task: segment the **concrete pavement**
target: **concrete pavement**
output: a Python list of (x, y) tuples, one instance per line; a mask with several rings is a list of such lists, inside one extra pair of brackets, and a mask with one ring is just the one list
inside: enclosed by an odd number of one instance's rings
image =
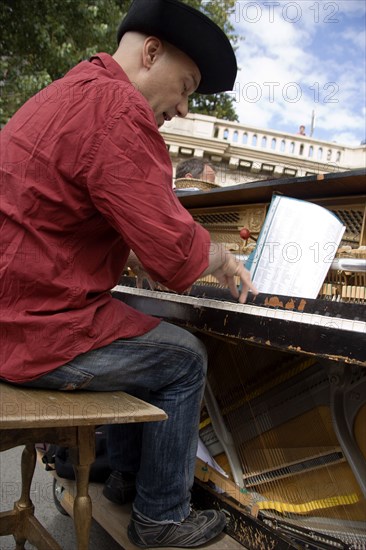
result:
[[(44, 470), (41, 464), (37, 463), (31, 490), (31, 498), (35, 507), (35, 515), (48, 530), (64, 550), (75, 550), (76, 546), (72, 518), (63, 515), (57, 510), (53, 500), (53, 494), (52, 490), (53, 480), (52, 476)], [(20, 463), (22, 447), (18, 447), (7, 451), (0, 453), (0, 511), (8, 510), (13, 508), (13, 503), (19, 498), (21, 489), (20, 476)], [(89, 550), (121, 550), (121, 546), (112, 539), (108, 533), (93, 520), (92, 525)], [(15, 546), (14, 538), (10, 536), (0, 537), (0, 550), (14, 550)], [(25, 550), (35, 550), (34, 546), (26, 543)]]

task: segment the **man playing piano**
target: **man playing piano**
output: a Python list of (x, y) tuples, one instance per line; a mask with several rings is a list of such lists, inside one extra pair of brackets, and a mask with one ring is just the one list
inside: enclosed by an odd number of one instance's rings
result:
[[(189, 332), (132, 309), (111, 295), (132, 249), (150, 278), (177, 292), (185, 291), (202, 274), (213, 274), (243, 302), (249, 290), (255, 292), (246, 269), (221, 247), (211, 245), (209, 235), (183, 208), (172, 190), (172, 166), (158, 127), (175, 116), (186, 117), (189, 97), (192, 92), (211, 93), (232, 89), (236, 75), (236, 60), (231, 46), (223, 31), (204, 15), (177, 0), (135, 0), (118, 30), (118, 48), (113, 56), (102, 53), (80, 63), (60, 79), (35, 95), (16, 113), (2, 131), (0, 226), (2, 234), (0, 328), (2, 344), (1, 378), (15, 384), (64, 390), (125, 390), (164, 409), (169, 417), (165, 422), (110, 427), (110, 462), (114, 471), (104, 490), (107, 497), (120, 502), (135, 497), (128, 537), (139, 547), (195, 547), (217, 536), (225, 526), (225, 515), (213, 510), (190, 512), (190, 491), (193, 481), (200, 409), (206, 373), (206, 352), (201, 342)], [(240, 298), (233, 277), (239, 276), (242, 284)]]

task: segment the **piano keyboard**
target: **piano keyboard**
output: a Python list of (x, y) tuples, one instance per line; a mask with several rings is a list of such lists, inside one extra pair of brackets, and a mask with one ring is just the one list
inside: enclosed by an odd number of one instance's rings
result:
[[(339, 331), (347, 331), (366, 334), (366, 321), (360, 319), (354, 319), (338, 316), (324, 315), (317, 313), (308, 313), (304, 311), (298, 311), (280, 308), (260, 306), (252, 303), (242, 304), (215, 299), (178, 294), (168, 292), (147, 290), (146, 289), (132, 288), (128, 286), (117, 285), (113, 290), (124, 294), (154, 299), (172, 304), (186, 304), (196, 308), (205, 308), (217, 311), (220, 310), (253, 316), (260, 318), (274, 319), (315, 326), (330, 328)], [(366, 316), (364, 310), (362, 315)]]

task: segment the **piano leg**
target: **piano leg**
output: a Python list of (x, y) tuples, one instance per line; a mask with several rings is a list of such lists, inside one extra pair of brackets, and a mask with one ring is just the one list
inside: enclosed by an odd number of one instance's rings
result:
[(356, 417), (361, 408), (366, 402), (366, 373), (365, 369), (350, 365), (335, 363), (331, 363), (329, 369), (330, 391), (330, 405), (334, 429), (343, 452), (362, 491), (366, 498), (366, 459), (359, 446), (355, 438), (354, 427)]

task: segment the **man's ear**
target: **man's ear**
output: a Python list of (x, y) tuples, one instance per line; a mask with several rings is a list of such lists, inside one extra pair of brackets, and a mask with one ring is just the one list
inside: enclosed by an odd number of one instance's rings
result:
[(185, 179), (193, 179), (193, 175), (190, 173), (185, 174)]
[(161, 40), (153, 36), (148, 36), (144, 42), (143, 49), (143, 66), (149, 69), (155, 62), (158, 56), (162, 53), (163, 49), (163, 44)]

